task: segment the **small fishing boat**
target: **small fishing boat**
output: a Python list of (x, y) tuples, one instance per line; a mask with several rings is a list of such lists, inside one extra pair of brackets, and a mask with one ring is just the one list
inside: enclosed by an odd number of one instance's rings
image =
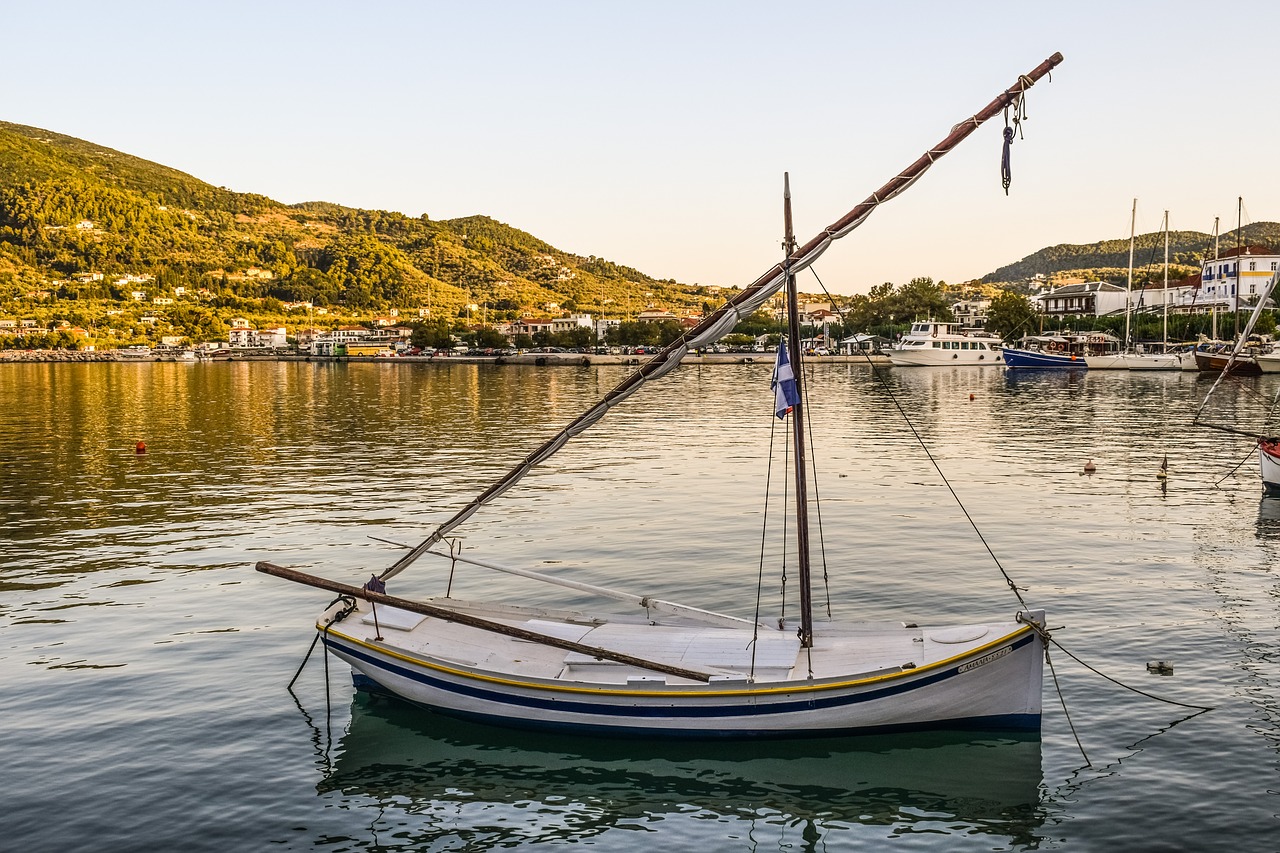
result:
[[(1067, 350), (1067, 339), (1059, 336), (1035, 336), (1024, 341), (1024, 346), (1020, 348), (1005, 347), (1002, 353), (1006, 367), (1019, 369), (1030, 368), (1046, 368), (1084, 370), (1088, 369), (1088, 363), (1082, 358)], [(1055, 348), (1057, 343), (1061, 343), (1061, 349)]]
[[(1016, 586), (1009, 585), (1020, 606), (995, 617), (968, 618), (952, 625), (921, 622), (843, 622), (815, 615), (811, 561), (804, 379), (796, 277), (835, 241), (861, 224), (878, 205), (907, 189), (940, 157), (992, 116), (1020, 112), (1025, 91), (1062, 60), (1057, 53), (1017, 82), (886, 185), (802, 246), (797, 246), (792, 227), (789, 187), (784, 177), (785, 258), (645, 363), (511, 470), (361, 587), (263, 561), (257, 570), (338, 594), (315, 624), (326, 650), (351, 665), (357, 680), (436, 712), (498, 725), (649, 738), (778, 738), (917, 729), (1004, 729), (1037, 731), (1040, 725), (1046, 636), (1044, 611), (1027, 607)], [(673, 371), (687, 354), (712, 344), (785, 288), (789, 330), (776, 355), (768, 412), (787, 422), (791, 460), (789, 549), (798, 579), (798, 608), (749, 618), (491, 562), (438, 549), (456, 528), (643, 386)], [(385, 585), (426, 555), (477, 568), (506, 573), (629, 604), (634, 613), (561, 609), (508, 603), (463, 601), (448, 596), (419, 600), (388, 595)], [(758, 568), (744, 567), (744, 602), (758, 602)]]
[(1096, 366), (1100, 368), (1113, 366), (1112, 361), (1121, 356), (1118, 339), (1106, 332), (1088, 332), (1044, 335), (1029, 335), (1024, 338), (1022, 348), (1005, 348), (1003, 352), (1006, 365), (1011, 368), (1059, 368), (1083, 370)]
[(895, 366), (939, 366), (1003, 364), (1002, 345), (999, 337), (986, 333), (973, 333), (962, 331), (958, 323), (928, 320), (913, 323), (911, 329), (896, 346), (888, 351), (889, 358)]

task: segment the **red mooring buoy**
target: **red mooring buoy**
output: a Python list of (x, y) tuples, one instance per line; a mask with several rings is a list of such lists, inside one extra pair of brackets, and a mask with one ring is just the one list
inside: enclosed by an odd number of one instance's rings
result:
[(142, 454), (146, 453), (146, 446), (144, 441), (138, 440), (135, 446), (135, 452), (138, 454)]

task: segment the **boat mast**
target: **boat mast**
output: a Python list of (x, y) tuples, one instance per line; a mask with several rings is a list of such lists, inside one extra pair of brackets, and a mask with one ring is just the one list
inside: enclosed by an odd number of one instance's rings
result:
[[(1214, 261), (1220, 260), (1219, 245), (1219, 241), (1220, 217), (1215, 217), (1213, 236), (1214, 240)], [(1211, 306), (1211, 319), (1212, 323), (1211, 336), (1212, 340), (1217, 340), (1217, 322), (1216, 305), (1219, 301), (1215, 298)]]
[(1164, 268), (1163, 272), (1164, 278), (1162, 295), (1163, 309), (1163, 339), (1164, 349), (1167, 349), (1168, 341), (1168, 318), (1169, 282), (1168, 278), (1169, 266), (1169, 230), (1168, 213), (1167, 209), (1164, 214)]
[(1128, 274), (1126, 290), (1125, 339), (1124, 343), (1126, 352), (1133, 349), (1130, 327), (1132, 306), (1132, 299), (1131, 295), (1133, 278), (1133, 269), (1135, 240), (1136, 208), (1137, 198), (1133, 202), (1131, 214), (1131, 234), (1128, 267)]
[(1235, 283), (1233, 289), (1233, 337), (1237, 336), (1239, 331), (1238, 320), (1239, 299), (1241, 282), (1241, 275), (1240, 262), (1242, 255), (1242, 197), (1238, 197), (1237, 236), (1237, 252), (1235, 264)]
[(794, 376), (797, 399), (791, 410), (792, 436), (794, 446), (797, 556), (800, 591), (801, 624), (799, 634), (802, 648), (811, 648), (813, 643), (811, 578), (808, 519), (807, 515), (806, 450), (803, 410), (803, 381), (797, 287), (790, 260), (796, 249), (793, 227), (788, 173), (784, 173), (784, 267), (788, 320), (788, 354)]

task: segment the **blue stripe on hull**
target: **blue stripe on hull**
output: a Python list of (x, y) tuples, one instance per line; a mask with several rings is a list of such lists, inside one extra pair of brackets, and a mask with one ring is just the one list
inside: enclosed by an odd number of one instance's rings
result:
[[(667, 729), (662, 731), (662, 738), (688, 740), (768, 740), (839, 737), (854, 734), (864, 735), (946, 730), (967, 731), (1040, 732), (1041, 714), (1009, 714), (972, 718), (961, 718), (920, 723), (855, 727), (832, 729), (744, 730), (706, 729)], [(446, 717), (500, 727), (553, 733), (626, 738), (652, 738), (656, 734), (653, 728), (559, 723), (527, 717), (505, 717), (446, 709), (409, 700), (359, 672), (353, 671), (352, 680), (356, 689), (374, 695), (385, 696)]]
[[(519, 708), (586, 714), (610, 718), (689, 718), (757, 716), (765, 720), (775, 715), (847, 706), (909, 692), (959, 675), (959, 664), (906, 684), (892, 685), (851, 695), (806, 698), (794, 701), (770, 702), (763, 706), (737, 705), (703, 705), (679, 704), (639, 707), (623, 705), (605, 705), (506, 693), (440, 679), (428, 673), (375, 657), (357, 647), (347, 646), (324, 637), (325, 646), (336, 646), (345, 654), (388, 672), (418, 682), (434, 689)], [(1036, 635), (1029, 633), (1009, 646), (1015, 651), (1035, 641)], [(613, 731), (618, 728), (611, 725), (603, 728)]]

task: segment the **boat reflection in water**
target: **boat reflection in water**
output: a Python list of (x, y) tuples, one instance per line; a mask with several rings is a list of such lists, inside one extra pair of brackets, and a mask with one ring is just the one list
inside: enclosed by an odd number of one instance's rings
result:
[(1001, 837), (1020, 845), (1036, 841), (1044, 815), (1040, 803), (1042, 774), (1040, 734), (944, 732), (831, 739), (734, 742), (643, 741), (569, 737), (502, 729), (423, 712), (402, 701), (360, 692), (354, 701), (350, 728), (337, 744), (335, 757), (318, 787), (321, 793), (376, 800), (381, 822), (422, 842), (448, 836), (496, 846), (533, 841), (580, 841), (662, 820), (718, 820), (726, 823), (726, 838), (782, 834), (807, 849), (835, 828), (844, 839), (863, 830), (876, 839), (946, 822), (952, 832), (966, 824), (968, 833)]
[(1266, 496), (1260, 499), (1257, 526), (1257, 537), (1263, 539), (1280, 540), (1280, 496)]

